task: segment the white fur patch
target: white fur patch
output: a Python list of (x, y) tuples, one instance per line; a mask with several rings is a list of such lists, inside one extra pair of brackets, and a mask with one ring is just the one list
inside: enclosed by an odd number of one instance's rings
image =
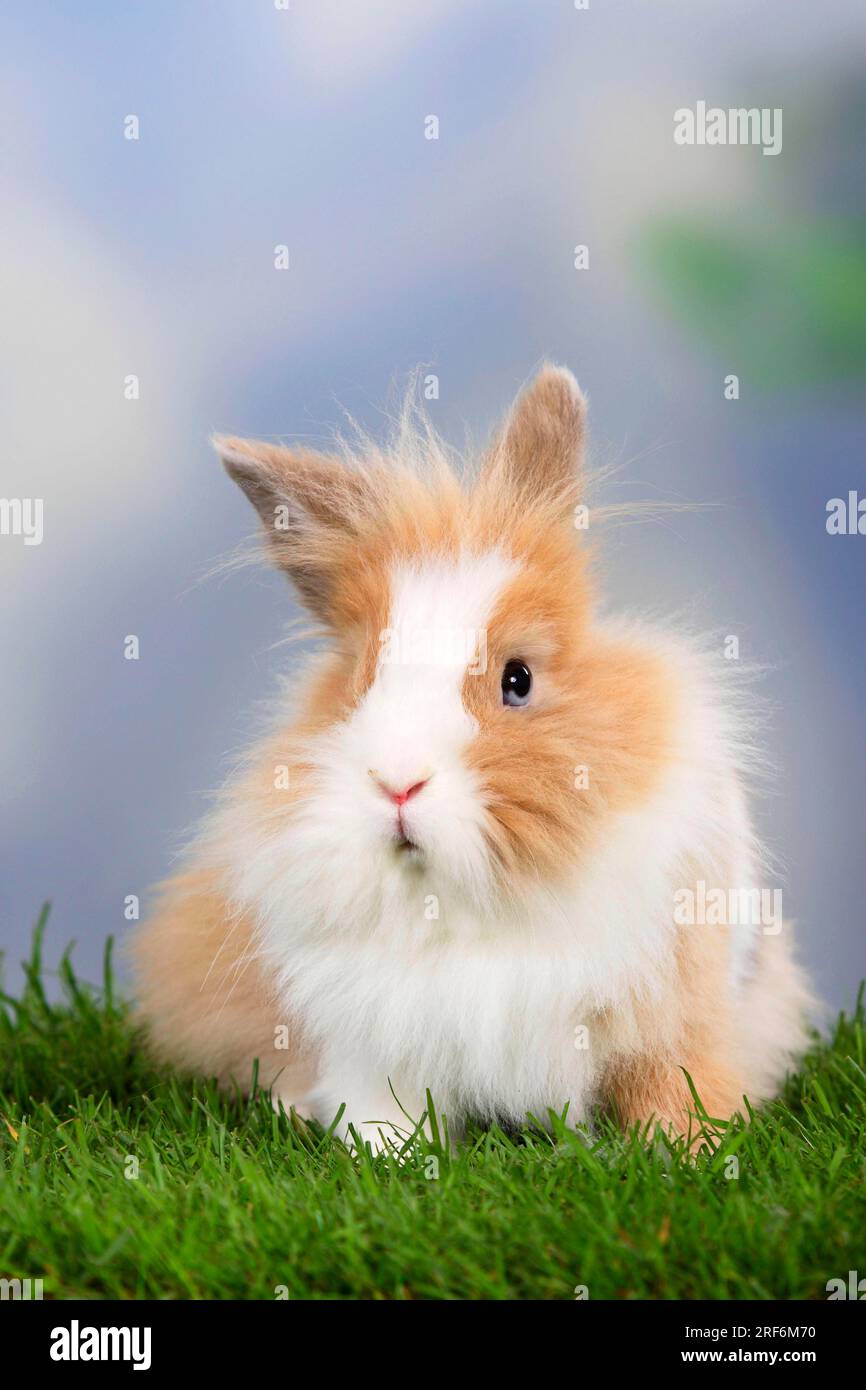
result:
[(500, 594), (516, 571), (516, 563), (495, 551), (481, 556), (463, 555), (456, 561), (445, 559), (420, 566), (402, 566), (393, 575), (389, 629), (382, 636), (382, 650), (376, 677), (355, 718), (364, 739), (368, 741), (375, 769), (390, 786), (408, 786), (426, 776), (433, 779), (449, 765), (475, 731), (460, 694), (467, 670), (486, 666), (486, 627)]

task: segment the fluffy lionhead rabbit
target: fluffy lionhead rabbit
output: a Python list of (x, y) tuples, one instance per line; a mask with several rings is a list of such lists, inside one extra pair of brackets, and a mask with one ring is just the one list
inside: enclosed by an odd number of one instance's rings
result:
[(755, 899), (762, 867), (743, 794), (740, 715), (721, 694), (723, 660), (662, 631), (597, 616), (583, 524), (585, 403), (570, 373), (548, 365), (518, 398), (473, 476), (457, 476), (430, 430), (406, 424), (387, 453), (368, 446), (356, 457), (235, 439), (216, 441), (223, 461), (262, 517), (270, 555), (329, 636), (327, 645), (284, 682), (274, 729), (251, 753), (135, 941), (140, 1011), (158, 1054), (183, 1066), (248, 1085), (255, 1068), (277, 1103), (329, 1124), (344, 1103), (342, 1120), (377, 1148), (410, 1134), (428, 1089), (455, 1130), (468, 1114), (511, 1122), (564, 1109), (576, 1124), (597, 1104), (614, 1104), (621, 1121), (688, 1132), (693, 1104), (685, 1072), (714, 1118), (772, 1094), (802, 1040), (807, 990), (791, 955), (788, 927), (759, 913), (702, 912), (707, 901)]

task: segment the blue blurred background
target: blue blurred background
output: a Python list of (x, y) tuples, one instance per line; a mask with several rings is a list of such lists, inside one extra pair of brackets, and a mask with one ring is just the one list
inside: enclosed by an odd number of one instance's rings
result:
[[(544, 356), (570, 364), (591, 397), (595, 461), (621, 466), (601, 499), (720, 503), (610, 532), (604, 569), (612, 603), (687, 613), (690, 622), (740, 638), (741, 659), (768, 667), (762, 686), (773, 710), (768, 742), (776, 773), (759, 808), (761, 828), (785, 867), (785, 903), (826, 1000), (848, 1006), (866, 966), (864, 939), (864, 537), (826, 534), (826, 501), (866, 487), (863, 387), (866, 361), (866, 12), (860, 0), (703, 4), (690, 0), (594, 0), (582, 11), (569, 0), (290, 0), (157, 0), (80, 4), (32, 0), (4, 14), (0, 57), (3, 495), (45, 498), (44, 544), (1, 537), (2, 939), (12, 986), (40, 903), (51, 898), (50, 963), (72, 937), (81, 973), (96, 975), (106, 933), (125, 937), (124, 900), (161, 878), (243, 739), (248, 715), (290, 657), (273, 647), (294, 611), (283, 581), (260, 570), (201, 580), (252, 528), (252, 514), (207, 447), (212, 429), (323, 442), (346, 409), (377, 431), (393, 385), (420, 362), (441, 381), (433, 419), (455, 444), (487, 428)], [(752, 147), (676, 147), (672, 112), (697, 102), (784, 109), (783, 152), (773, 159)], [(125, 635), (139, 635), (141, 660), (123, 660)], [(589, 246), (589, 270), (574, 270), (574, 245)], [(290, 248), (290, 270), (274, 269), (276, 244)], [(723, 396), (728, 373), (740, 376), (740, 400)], [(139, 376), (140, 400), (123, 398), (127, 375)], [(439, 117), (439, 140), (424, 139), (426, 116)], [(138, 117), (140, 139), (123, 138), (126, 116)]]

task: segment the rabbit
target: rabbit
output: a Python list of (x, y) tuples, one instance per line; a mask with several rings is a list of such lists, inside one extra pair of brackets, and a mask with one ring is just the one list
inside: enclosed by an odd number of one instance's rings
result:
[[(226, 469), (258, 511), (270, 560), (286, 574), (326, 640), (284, 679), (273, 726), (233, 777), (133, 944), (138, 1014), (157, 1056), (184, 1068), (248, 1086), (255, 1069), (275, 1106), (312, 1118), (378, 1151), (406, 1143), (424, 1109), (427, 1089), (457, 1137), (469, 1118), (512, 1126), (564, 1112), (573, 1126), (590, 1124), (596, 1107), (613, 1110), (623, 1128), (688, 1136), (696, 1123), (691, 1081), (708, 1116), (724, 1121), (776, 1092), (805, 1041), (811, 995), (780, 914), (755, 911), (764, 861), (746, 806), (751, 724), (721, 653), (640, 620), (600, 616), (586, 507), (586, 402), (570, 371), (548, 363), (519, 395), (475, 468), (458, 469), (421, 412), (407, 414), (391, 445), (325, 453), (234, 438), (214, 440)], [(726, 910), (739, 894), (752, 911)]]

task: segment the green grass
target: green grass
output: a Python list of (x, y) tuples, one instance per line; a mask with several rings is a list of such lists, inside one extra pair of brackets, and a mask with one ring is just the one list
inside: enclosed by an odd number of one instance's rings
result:
[(146, 1062), (113, 986), (109, 951), (101, 990), (79, 985), (67, 957), (61, 966), (62, 1002), (49, 1002), (41, 979), (42, 914), (21, 998), (0, 1001), (0, 1277), (43, 1278), (45, 1298), (266, 1298), (283, 1285), (291, 1298), (573, 1298), (576, 1284), (597, 1298), (824, 1298), (827, 1279), (866, 1268), (866, 1035), (862, 991), (854, 1017), (841, 1016), (830, 1039), (817, 1040), (781, 1100), (763, 1109), (749, 1126), (708, 1127), (713, 1142), (694, 1160), (678, 1144), (621, 1137), (608, 1121), (583, 1138), (557, 1120), (552, 1133), (475, 1130), (457, 1151), (423, 1137), (405, 1159), (356, 1157), (321, 1130), (274, 1113), (261, 1093), (249, 1100), (220, 1094), (213, 1085), (161, 1073)]

